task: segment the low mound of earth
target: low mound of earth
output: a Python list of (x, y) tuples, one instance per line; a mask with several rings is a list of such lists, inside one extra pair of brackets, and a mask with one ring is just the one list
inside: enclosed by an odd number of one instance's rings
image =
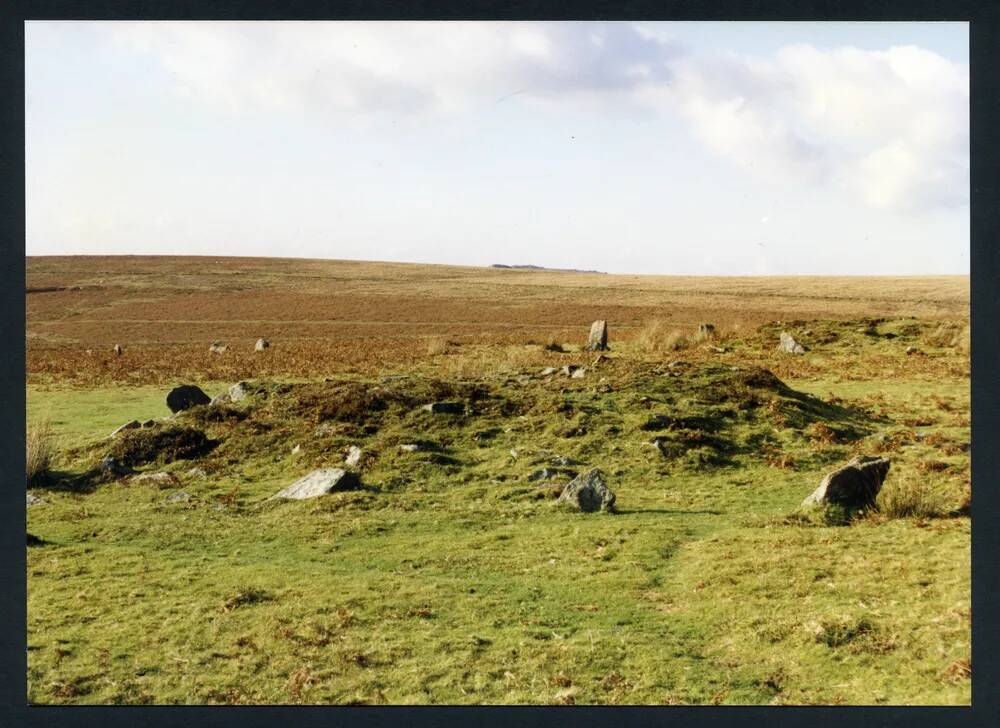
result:
[[(625, 464), (618, 452), (627, 447), (662, 473), (760, 464), (791, 446), (808, 445), (813, 427), (821, 426), (831, 440), (849, 444), (871, 433), (878, 424), (870, 415), (791, 389), (767, 369), (680, 363), (632, 370), (607, 358), (584, 379), (526, 373), (508, 379), (455, 381), (419, 376), (370, 380), (336, 379), (312, 383), (248, 382), (248, 397), (239, 405), (197, 405), (149, 428), (128, 430), (83, 449), (95, 461), (108, 455), (128, 466), (196, 459), (209, 473), (258, 461), (281, 460), (298, 446), (303, 466), (339, 465), (352, 446), (363, 448), (368, 479), (387, 488), (405, 478), (415, 462), (441, 465), (449, 476), (489, 478), (506, 484), (498, 489), (537, 495), (538, 488), (522, 484), (544, 459), (534, 454), (549, 450), (560, 453), (572, 452), (578, 462), (613, 472)], [(420, 442), (420, 446), (411, 454), (403, 446)]]

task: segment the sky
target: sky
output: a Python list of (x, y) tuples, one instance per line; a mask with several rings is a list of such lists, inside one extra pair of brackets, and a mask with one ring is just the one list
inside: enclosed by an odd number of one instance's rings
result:
[(33, 22), (26, 22), (26, 255), (108, 254), (243, 255), (487, 265), (523, 264), (629, 273), (696, 275), (880, 274), (963, 274), (969, 272), (969, 112), (967, 23), (679, 22)]

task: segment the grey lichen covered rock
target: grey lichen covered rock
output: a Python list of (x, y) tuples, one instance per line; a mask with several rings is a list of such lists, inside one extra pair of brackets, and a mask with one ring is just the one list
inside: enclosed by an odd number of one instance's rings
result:
[(808, 350), (802, 344), (795, 340), (795, 338), (790, 334), (786, 332), (782, 332), (780, 335), (780, 339), (778, 349), (783, 352), (793, 354), (803, 354)]
[(31, 493), (26, 493), (26, 507), (43, 504), (46, 502), (43, 499)]
[(362, 449), (355, 445), (349, 446), (349, 448), (344, 460), (345, 464), (352, 467), (357, 467), (361, 460), (363, 453)]
[(602, 509), (613, 513), (616, 496), (608, 487), (600, 470), (595, 468), (573, 479), (563, 490), (557, 501), (574, 506), (585, 512), (594, 512)]
[(142, 424), (137, 420), (133, 420), (120, 426), (113, 431), (108, 437), (114, 437), (125, 430), (141, 428)]
[(831, 503), (852, 509), (873, 507), (890, 468), (890, 462), (888, 458), (860, 456), (853, 459), (844, 466), (826, 475), (816, 490), (802, 502), (802, 506), (806, 507), (826, 503)]
[(606, 320), (598, 320), (593, 322), (590, 331), (587, 344), (586, 349), (590, 351), (602, 351), (607, 350), (608, 333)]
[(299, 500), (317, 497), (336, 491), (356, 489), (360, 487), (360, 480), (356, 474), (341, 468), (324, 468), (312, 472), (292, 484), (275, 495), (274, 498)]
[(255, 344), (255, 352), (261, 352), (265, 350), (270, 347), (270, 343), (264, 338), (259, 338)]
[(211, 353), (220, 354), (227, 352), (227, 346), (221, 342), (215, 341), (210, 345), (209, 350)]
[(228, 391), (230, 401), (235, 402), (239, 402), (245, 400), (249, 395), (248, 386), (246, 382), (240, 382), (231, 386)]

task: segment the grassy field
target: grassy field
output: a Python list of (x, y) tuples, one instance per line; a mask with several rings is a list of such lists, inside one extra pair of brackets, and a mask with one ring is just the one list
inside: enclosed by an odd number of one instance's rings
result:
[[(51, 472), (28, 491), (45, 502), (28, 508), (28, 531), (42, 542), (28, 548), (29, 699), (36, 703), (969, 704), (971, 679), (968, 278), (685, 279), (326, 261), (168, 258), (28, 258), (28, 424), (50, 423), (55, 451)], [(886, 454), (893, 463), (877, 510), (845, 520), (797, 509), (825, 472), (858, 454)], [(246, 379), (253, 396), (233, 406), (196, 408), (164, 426), (107, 439), (125, 421), (164, 417), (169, 386), (193, 382), (212, 395)], [(314, 468), (339, 465), (351, 445), (362, 447), (361, 489), (298, 502), (271, 501), (271, 495)], [(616, 514), (571, 512), (552, 498), (573, 472), (600, 467), (618, 498)], [(146, 447), (164, 432), (204, 433), (214, 445), (192, 458), (173, 458)], [(162, 479), (100, 477), (94, 468), (108, 452), (133, 460), (139, 471), (170, 474)], [(611, 349), (601, 358), (581, 350), (591, 320), (608, 318)], [(779, 332), (788, 330), (811, 349), (800, 357), (775, 351)], [(428, 414), (419, 405), (441, 400), (462, 402), (463, 414)], [(540, 374), (542, 367), (586, 366), (583, 379)], [(696, 335), (702, 321), (716, 324), (715, 336)], [(274, 345), (262, 354), (252, 350), (259, 335)], [(214, 339), (228, 344), (224, 354), (207, 352)], [(550, 479), (530, 479), (545, 467), (559, 470)]]

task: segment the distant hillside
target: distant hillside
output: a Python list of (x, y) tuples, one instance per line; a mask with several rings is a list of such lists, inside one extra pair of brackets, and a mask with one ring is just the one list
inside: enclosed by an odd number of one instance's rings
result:
[(532, 270), (540, 271), (555, 272), (584, 273), (592, 273), (606, 275), (606, 272), (593, 270), (570, 269), (562, 268), (550, 268), (534, 265), (516, 265), (494, 264), (490, 267), (501, 269)]

